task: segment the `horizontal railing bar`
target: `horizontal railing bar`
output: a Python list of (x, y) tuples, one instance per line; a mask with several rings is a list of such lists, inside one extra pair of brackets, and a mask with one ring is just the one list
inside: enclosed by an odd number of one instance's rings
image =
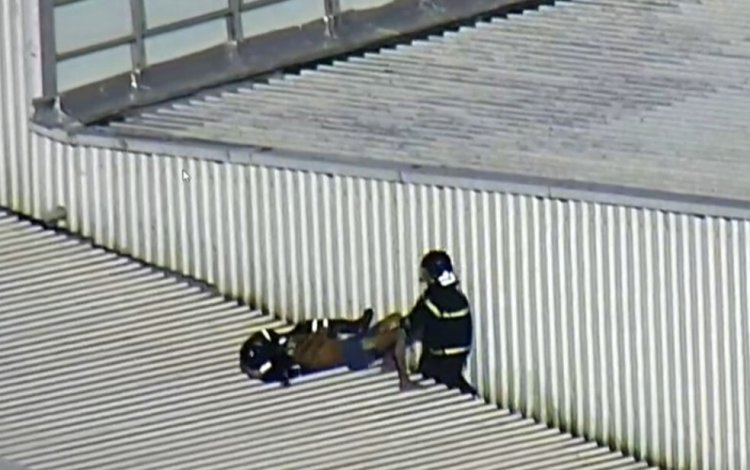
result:
[(132, 33), (130, 34), (94, 44), (76, 49), (55, 54), (57, 61), (63, 61), (117, 47), (130, 44), (135, 41), (135, 37)]
[(54, 6), (57, 7), (65, 6), (71, 4), (78, 3), (86, 1), (87, 0), (54, 0)]
[[(232, 13), (228, 8), (216, 11), (151, 28), (145, 29), (143, 37), (144, 39), (176, 31), (207, 22), (218, 19), (227, 18)], [(57, 60), (62, 61), (121, 46), (130, 44), (136, 40), (136, 36), (132, 33), (127, 35), (76, 49), (57, 54)]]
[(171, 32), (193, 26), (202, 23), (218, 19), (225, 18), (231, 14), (230, 8), (226, 7), (225, 8), (193, 17), (188, 18), (171, 23), (166, 24), (151, 28), (147, 28), (144, 33), (144, 38), (147, 38)]
[[(283, 3), (290, 1), (291, 0), (259, 0), (249, 4), (242, 4), (240, 7), (240, 11), (243, 12), (251, 11), (252, 10)], [(326, 0), (318, 0), (323, 2)]]

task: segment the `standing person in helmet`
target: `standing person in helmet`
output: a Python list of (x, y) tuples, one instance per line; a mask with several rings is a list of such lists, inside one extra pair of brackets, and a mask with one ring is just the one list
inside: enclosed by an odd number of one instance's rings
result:
[(429, 252), (422, 258), (420, 266), (420, 281), (426, 283), (426, 288), (410, 312), (402, 321), (400, 334), (396, 346), (395, 354), (399, 372), (400, 383), (402, 390), (417, 387), (406, 375), (405, 354), (406, 345), (418, 339), (422, 342), (423, 350), (420, 358), (418, 371), (424, 376), (446, 385), (450, 388), (457, 388), (463, 393), (477, 394), (476, 390), (464, 378), (463, 371), (470, 353), (473, 339), (473, 329), (470, 305), (468, 299), (459, 288), (458, 281), (449, 255), (443, 251), (435, 250)]

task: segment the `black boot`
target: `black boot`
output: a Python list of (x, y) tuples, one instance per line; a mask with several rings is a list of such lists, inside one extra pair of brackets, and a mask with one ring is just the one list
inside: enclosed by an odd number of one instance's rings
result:
[(364, 310), (364, 311), (359, 321), (360, 328), (360, 332), (363, 333), (367, 332), (370, 327), (372, 320), (374, 316), (374, 311), (371, 307)]

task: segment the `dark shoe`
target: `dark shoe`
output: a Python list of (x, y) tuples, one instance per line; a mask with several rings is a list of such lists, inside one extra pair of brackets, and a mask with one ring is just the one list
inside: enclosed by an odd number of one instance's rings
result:
[(360, 327), (360, 331), (364, 333), (369, 329), (373, 319), (374, 315), (374, 310), (371, 308), (367, 308), (363, 313), (359, 321)]

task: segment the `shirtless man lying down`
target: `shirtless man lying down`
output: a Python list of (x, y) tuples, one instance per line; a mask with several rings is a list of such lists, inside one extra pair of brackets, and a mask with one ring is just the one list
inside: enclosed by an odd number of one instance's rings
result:
[[(252, 334), (240, 348), (240, 369), (249, 377), (269, 383), (278, 382), (288, 387), (291, 378), (310, 373), (345, 366), (352, 370), (361, 370), (367, 368), (378, 359), (384, 359), (384, 369), (396, 368), (393, 356), (399, 332), (401, 317), (399, 313), (391, 314), (370, 328), (374, 311), (367, 309), (359, 320), (329, 319), (309, 320), (298, 324), (286, 331), (265, 329)], [(413, 388), (418, 386), (410, 381), (405, 373), (397, 369), (403, 388)]]

